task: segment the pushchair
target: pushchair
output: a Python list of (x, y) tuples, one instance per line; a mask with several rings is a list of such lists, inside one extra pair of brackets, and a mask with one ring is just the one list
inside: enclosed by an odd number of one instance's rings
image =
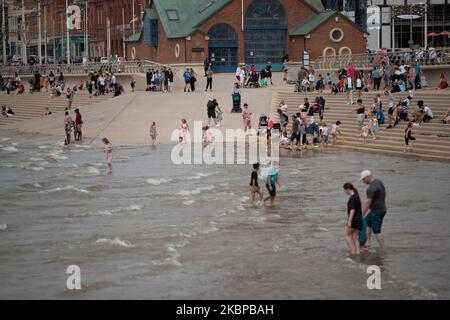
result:
[(251, 75), (248, 81), (247, 86), (250, 88), (259, 88), (261, 87), (259, 79), (260, 77), (258, 73), (255, 73)]
[(233, 107), (231, 112), (234, 113), (242, 113), (241, 102), (241, 95), (238, 93), (236, 93), (232, 95), (232, 97)]
[(268, 136), (268, 118), (265, 114), (261, 114), (259, 119), (258, 130), (258, 136), (262, 137), (267, 136)]

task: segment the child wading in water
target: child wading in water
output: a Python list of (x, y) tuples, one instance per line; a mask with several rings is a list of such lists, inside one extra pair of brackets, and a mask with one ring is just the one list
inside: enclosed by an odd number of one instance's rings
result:
[(151, 138), (151, 145), (154, 146), (156, 142), (157, 135), (156, 122), (153, 122), (150, 128), (149, 133), (149, 134)]
[(360, 198), (357, 189), (350, 183), (345, 183), (343, 187), (345, 193), (350, 197), (348, 201), (347, 206), (348, 215), (347, 222), (345, 226), (345, 240), (350, 250), (351, 254), (360, 254), (360, 246), (358, 238), (359, 233), (362, 229), (362, 207)]
[(113, 153), (112, 155), (113, 147), (112, 145), (107, 138), (103, 138), (102, 140), (105, 146), (104, 149), (106, 156), (106, 161), (109, 169), (109, 173), (112, 173), (112, 163)]
[(258, 174), (260, 170), (260, 166), (259, 163), (255, 163), (254, 165), (253, 163), (253, 170), (251, 176), (250, 186), (251, 196), (251, 204), (253, 205), (255, 200), (256, 194), (258, 194), (260, 198), (260, 202), (262, 205), (263, 201), (263, 194), (259, 185), (258, 180)]

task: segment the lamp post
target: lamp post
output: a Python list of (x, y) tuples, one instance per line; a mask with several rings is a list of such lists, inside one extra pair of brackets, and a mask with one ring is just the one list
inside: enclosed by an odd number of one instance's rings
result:
[(5, 65), (7, 64), (6, 47), (6, 32), (5, 13), (5, 0), (3, 0), (2, 3), (2, 32), (3, 50), (3, 64)]

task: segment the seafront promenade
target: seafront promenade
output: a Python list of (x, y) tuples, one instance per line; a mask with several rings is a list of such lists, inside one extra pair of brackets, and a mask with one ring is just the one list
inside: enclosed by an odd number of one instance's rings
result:
[[(188, 122), (201, 121), (207, 125), (206, 105), (208, 100), (215, 98), (224, 112), (223, 126), (220, 130), (224, 133), (226, 129), (238, 129), (243, 127), (241, 114), (231, 114), (231, 89), (235, 79), (233, 74), (218, 74), (214, 76), (213, 92), (205, 92), (205, 79), (199, 75), (196, 92), (185, 94), (178, 84), (174, 93), (148, 93), (140, 90), (132, 94), (128, 84), (124, 83), (126, 94), (119, 97), (105, 96), (89, 98), (87, 92), (78, 92), (75, 97), (72, 109), (80, 107), (84, 123), (84, 143), (99, 143), (104, 135), (117, 144), (143, 145), (149, 142), (148, 132), (151, 122), (156, 121), (159, 134), (158, 143), (171, 143), (171, 134), (179, 127), (181, 118), (186, 118)], [(0, 119), (0, 132), (2, 136), (14, 137), (17, 141), (43, 138), (64, 139), (63, 112), (68, 103), (65, 95), (51, 99), (48, 93), (26, 94), (16, 96), (0, 93), (1, 103), (12, 107), (16, 114), (13, 118)], [(379, 126), (381, 130), (376, 141), (371, 139), (364, 145), (357, 126), (356, 115), (350, 112), (352, 107), (346, 104), (345, 94), (331, 95), (325, 91), (322, 95), (326, 99), (325, 121), (329, 127), (339, 119), (342, 123), (341, 129), (344, 133), (336, 147), (340, 149), (399, 156), (403, 156), (405, 122), (400, 123), (395, 129), (386, 129), (386, 125)], [(416, 91), (412, 101), (410, 111), (416, 110), (418, 100), (422, 100), (432, 108), (435, 119), (413, 130), (418, 140), (407, 157), (441, 161), (450, 161), (450, 125), (440, 123), (440, 119), (449, 107), (450, 91), (429, 89)], [(294, 93), (294, 86), (283, 83), (281, 74), (277, 72), (274, 76), (274, 86), (254, 89), (242, 89), (242, 103), (248, 103), (252, 114), (253, 127), (257, 128), (259, 116), (263, 114), (270, 115), (273, 119), (278, 120), (276, 109), (282, 99), (287, 103), (290, 115), (295, 114), (307, 95), (312, 102), (319, 93)], [(362, 95), (364, 104), (368, 107), (372, 104), (372, 99), (377, 93), (381, 94), (386, 116), (387, 101), (382, 92), (370, 91)], [(49, 107), (53, 114), (49, 116), (43, 116), (45, 107)], [(395, 102), (407, 94), (394, 94)]]

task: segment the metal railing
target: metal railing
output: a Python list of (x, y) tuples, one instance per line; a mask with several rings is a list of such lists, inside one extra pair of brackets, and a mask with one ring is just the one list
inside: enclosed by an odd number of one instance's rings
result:
[(374, 53), (328, 56), (321, 56), (312, 62), (312, 67), (315, 69), (331, 69), (346, 68), (349, 64), (353, 64), (357, 68), (362, 69), (367, 68), (367, 69), (379, 66), (384, 62), (395, 62), (408, 64), (415, 60), (420, 66), (431, 65), (450, 65), (450, 48), (441, 48), (443, 49), (421, 50), (398, 50), (393, 52), (381, 51)]
[(17, 73), (19, 75), (32, 75), (36, 73), (45, 74), (49, 74), (51, 70), (56, 74), (62, 72), (66, 75), (85, 75), (92, 71), (97, 71), (101, 70), (116, 74), (131, 74), (144, 73), (149, 69), (162, 68), (164, 67), (172, 69), (174, 73), (179, 72), (178, 68), (167, 65), (145, 60), (139, 61), (125, 62), (124, 64), (116, 63), (97, 63), (75, 64), (68, 65), (66, 64), (54, 64), (36, 65), (14, 66), (0, 66), (0, 74), (4, 77), (13, 76)]

